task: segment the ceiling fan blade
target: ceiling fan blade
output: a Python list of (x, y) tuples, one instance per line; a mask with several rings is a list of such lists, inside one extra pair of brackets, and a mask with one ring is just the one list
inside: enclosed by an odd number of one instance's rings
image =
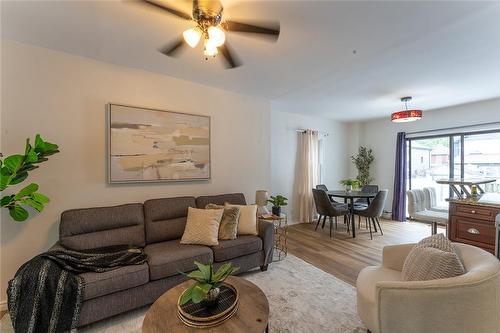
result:
[(169, 13), (186, 20), (192, 20), (192, 16), (191, 15), (175, 9), (167, 6), (157, 1), (149, 0), (139, 0), (138, 4), (139, 3), (143, 4), (148, 5), (153, 8), (155, 8)]
[(276, 39), (279, 37), (280, 31), (280, 26), (279, 21), (271, 24), (265, 24), (271, 27), (267, 27), (239, 22), (229, 20), (224, 22), (225, 28), (229, 31), (237, 32), (252, 33), (268, 35)]
[(158, 51), (165, 55), (172, 57), (175, 57), (182, 47), (186, 45), (182, 36), (179, 37), (179, 38), (172, 42), (158, 49)]
[(231, 49), (228, 45), (227, 41), (226, 43), (219, 47), (218, 48), (218, 49), (223, 56), (226, 61), (226, 68), (230, 69), (231, 68), (235, 68), (241, 66), (242, 64), (240, 60), (236, 54)]

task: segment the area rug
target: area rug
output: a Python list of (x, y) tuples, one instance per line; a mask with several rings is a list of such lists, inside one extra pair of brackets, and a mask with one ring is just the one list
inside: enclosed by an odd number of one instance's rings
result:
[[(315, 267), (296, 257), (289, 254), (285, 260), (271, 264), (266, 272), (255, 271), (240, 275), (259, 286), (264, 292), (268, 298), (270, 306), (270, 332), (275, 333), (323, 333), (357, 333), (366, 332), (356, 312), (356, 291), (354, 287)], [(88, 326), (79, 331), (87, 333), (101, 332), (105, 333), (140, 332), (143, 319), (148, 307), (144, 307)], [(5, 315), (1, 322), (1, 332), (13, 332), (9, 317)]]

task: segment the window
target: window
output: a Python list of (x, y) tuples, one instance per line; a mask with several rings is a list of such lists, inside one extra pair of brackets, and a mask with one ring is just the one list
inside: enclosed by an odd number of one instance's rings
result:
[(408, 185), (409, 189), (421, 189), (425, 187), (435, 187), (438, 205), (446, 205), (446, 199), (453, 195), (447, 185), (440, 185), (436, 183), (436, 179), (449, 178), (490, 178), (497, 179), (497, 182), (485, 185), (483, 189), (487, 192), (500, 192), (500, 149), (500, 131), (488, 131), (490, 132), (467, 133), (418, 138), (410, 138), (407, 143)]

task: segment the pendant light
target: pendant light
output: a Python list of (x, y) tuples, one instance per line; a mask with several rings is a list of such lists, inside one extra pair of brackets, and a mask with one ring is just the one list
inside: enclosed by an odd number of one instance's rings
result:
[(422, 118), (422, 110), (408, 109), (408, 102), (412, 100), (412, 96), (401, 97), (401, 103), (402, 101), (405, 105), (405, 110), (400, 111), (392, 113), (391, 117), (391, 121), (394, 122), (398, 123), (403, 122), (410, 122), (414, 121), (419, 120)]

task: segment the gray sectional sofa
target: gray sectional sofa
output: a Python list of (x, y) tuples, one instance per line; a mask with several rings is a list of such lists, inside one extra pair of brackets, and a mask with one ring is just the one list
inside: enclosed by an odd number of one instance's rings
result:
[(148, 200), (144, 204), (138, 203), (109, 207), (90, 208), (69, 210), (62, 213), (60, 224), (60, 238), (53, 248), (61, 246), (77, 250), (124, 244), (143, 247), (149, 262), (139, 265), (121, 267), (104, 273), (82, 273), (85, 283), (84, 301), (79, 322), (80, 327), (102, 319), (128, 311), (152, 303), (166, 291), (184, 280), (179, 271), (187, 272), (196, 269), (193, 261), (208, 262), (212, 259), (216, 267), (226, 262), (231, 262), (240, 267), (238, 274), (259, 266), (264, 271), (272, 260), (274, 237), (273, 224), (258, 220), (259, 236), (243, 235), (234, 240), (219, 241), (219, 245), (211, 247), (196, 245), (181, 245), (180, 240), (185, 226), (188, 207), (204, 208), (208, 203), (223, 204), (227, 202), (234, 204), (246, 204), (244, 195), (239, 193), (213, 196), (164, 198)]

